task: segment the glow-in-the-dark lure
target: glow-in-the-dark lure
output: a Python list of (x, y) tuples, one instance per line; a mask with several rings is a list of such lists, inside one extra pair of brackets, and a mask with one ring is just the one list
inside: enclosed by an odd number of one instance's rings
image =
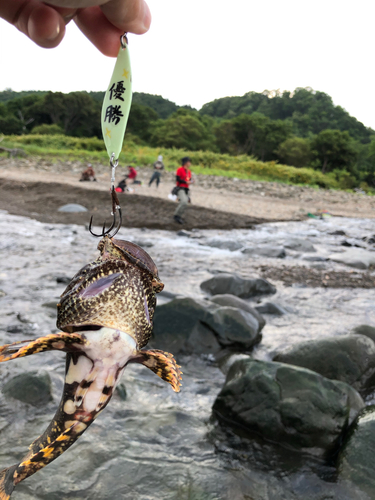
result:
[(132, 100), (132, 78), (129, 51), (126, 35), (122, 35), (121, 44), (112, 76), (103, 101), (101, 120), (102, 130), (104, 140), (108, 154), (113, 163), (117, 161), (121, 151)]

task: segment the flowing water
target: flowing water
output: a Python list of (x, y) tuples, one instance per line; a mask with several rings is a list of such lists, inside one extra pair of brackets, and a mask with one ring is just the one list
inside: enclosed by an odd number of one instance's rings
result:
[[(220, 428), (211, 416), (211, 407), (226, 378), (210, 357), (185, 357), (177, 359), (184, 372), (182, 393), (175, 394), (169, 386), (144, 367), (131, 365), (125, 369), (121, 386), (106, 409), (74, 446), (53, 463), (17, 487), (12, 498), (20, 500), (38, 499), (157, 500), (274, 500), (289, 499), (308, 500), (368, 498), (349, 484), (336, 483), (334, 466), (281, 449), (274, 445)], [(0, 343), (4, 344), (56, 332), (56, 313), (53, 306), (66, 286), (62, 278), (71, 278), (83, 265), (97, 257), (97, 241), (82, 226), (45, 224), (0, 212), (0, 242)], [(341, 251), (340, 238), (329, 233), (344, 230), (349, 241), (363, 245), (363, 237), (375, 234), (375, 220), (332, 218), (327, 220), (265, 224), (253, 230), (213, 231), (195, 231), (188, 237), (165, 231), (121, 229), (119, 237), (143, 245), (156, 262), (166, 291), (172, 294), (203, 298), (199, 283), (218, 272), (235, 272), (247, 277), (256, 277), (259, 264), (278, 267), (282, 259), (269, 259), (213, 247), (218, 242), (239, 242), (245, 246), (282, 245), (293, 236), (311, 241), (321, 257)], [(289, 311), (285, 316), (267, 316), (262, 341), (252, 354), (259, 359), (270, 359), (275, 351), (297, 342), (329, 335), (343, 335), (352, 327), (364, 323), (375, 325), (375, 309), (373, 291), (369, 289), (310, 288), (298, 286), (284, 287), (282, 283), (271, 279), (278, 289), (276, 294), (261, 301), (272, 300)], [(63, 386), (65, 355), (51, 351), (0, 365), (0, 385), (22, 372), (48, 373), (51, 380), (53, 400), (42, 406), (33, 406), (0, 394), (0, 468), (15, 464), (25, 453), (28, 446), (48, 425), (58, 404)], [(307, 255), (290, 250), (281, 264), (314, 266), (330, 270), (351, 270), (346, 266), (328, 261), (312, 262), (305, 259)], [(167, 294), (159, 298), (159, 304), (168, 300)]]

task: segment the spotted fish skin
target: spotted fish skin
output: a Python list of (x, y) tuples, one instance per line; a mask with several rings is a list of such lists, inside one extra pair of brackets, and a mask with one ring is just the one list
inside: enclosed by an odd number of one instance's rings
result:
[[(72, 280), (62, 295), (58, 310), (57, 326), (65, 331), (58, 334), (53, 334), (34, 340), (19, 342), (0, 347), (0, 362), (12, 360), (48, 350), (58, 350), (67, 352), (65, 384), (61, 402), (54, 418), (44, 433), (30, 445), (29, 451), (20, 462), (0, 472), (0, 500), (8, 500), (16, 485), (52, 461), (72, 445), (107, 405), (126, 365), (131, 362), (142, 363), (164, 380), (170, 383), (174, 391), (179, 392), (180, 388), (181, 372), (172, 355), (158, 350), (139, 350), (147, 344), (152, 332), (152, 324), (156, 303), (155, 294), (163, 288), (156, 271), (150, 272), (151, 256), (144, 266), (139, 266), (134, 258), (129, 260), (119, 247), (119, 239), (114, 246), (109, 238), (104, 238), (99, 245), (101, 256), (80, 270)], [(145, 251), (138, 247), (137, 257), (144, 255)]]

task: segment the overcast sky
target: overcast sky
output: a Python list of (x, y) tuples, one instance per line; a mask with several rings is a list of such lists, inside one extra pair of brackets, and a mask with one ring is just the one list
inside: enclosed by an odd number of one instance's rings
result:
[[(133, 69), (133, 90), (161, 95), (180, 105), (189, 104), (198, 109), (205, 103), (224, 96), (242, 95), (247, 92), (279, 89), (286, 90), (309, 86), (332, 96), (334, 103), (341, 106), (366, 125), (375, 129), (374, 55), (375, 51), (374, 21), (375, 17), (375, 0), (320, 0), (307, 2), (302, 0), (149, 0), (153, 21), (150, 31), (143, 36), (130, 35), (129, 39)], [(67, 92), (82, 90), (106, 90), (115, 61), (100, 54), (71, 22), (68, 26), (65, 38), (57, 49), (41, 49), (6, 22), (0, 19), (0, 90), (47, 90)]]

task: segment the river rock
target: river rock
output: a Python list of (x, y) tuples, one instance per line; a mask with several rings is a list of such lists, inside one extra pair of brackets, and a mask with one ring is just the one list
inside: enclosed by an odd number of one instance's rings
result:
[(367, 269), (371, 266), (375, 266), (375, 253), (361, 248), (352, 247), (341, 253), (335, 253), (330, 255), (329, 259), (335, 262), (341, 263), (354, 268), (361, 269)]
[(280, 246), (276, 246), (264, 245), (266, 246), (258, 247), (248, 247), (243, 249), (241, 252), (245, 254), (256, 255), (272, 258), (285, 258), (286, 256), (286, 252), (284, 248)]
[(279, 353), (274, 357), (274, 361), (291, 364), (312, 370), (322, 375), (327, 378), (341, 381), (351, 385), (362, 394), (367, 393), (375, 384), (375, 343), (369, 338), (362, 335), (345, 335), (345, 336), (325, 338), (312, 341), (303, 342), (295, 345), (287, 351)]
[(221, 295), (216, 295), (211, 298), (211, 302), (224, 306), (234, 307), (245, 311), (249, 313), (256, 318), (259, 324), (259, 328), (258, 333), (263, 329), (266, 323), (265, 319), (263, 317), (257, 309), (253, 307), (246, 301), (234, 295), (226, 294)]
[[(202, 320), (208, 317), (210, 303), (206, 301), (195, 300), (191, 298), (183, 297), (184, 298), (177, 297), (171, 301), (156, 308), (154, 318), (153, 341), (150, 342), (159, 348), (175, 354), (182, 353), (192, 353), (201, 354), (216, 353), (220, 351), (221, 347), (214, 333), (207, 327), (203, 325)], [(218, 306), (213, 306), (214, 311)]]
[(205, 243), (206, 246), (233, 251), (239, 250), (239, 249), (243, 248), (244, 245), (234, 240), (212, 240)]
[(233, 307), (224, 307), (209, 301), (201, 301), (186, 297), (184, 298), (176, 298), (166, 304), (162, 304), (156, 308), (154, 319), (154, 343), (157, 348), (176, 353), (207, 354), (217, 354), (224, 348), (235, 348), (241, 350), (248, 350), (261, 340), (260, 332), (261, 328), (255, 316), (249, 312)]
[(330, 380), (310, 370), (279, 363), (243, 359), (235, 362), (230, 368), (224, 385), (213, 406), (214, 413), (224, 423), (228, 423), (260, 434), (263, 438), (318, 456), (322, 456), (335, 451), (340, 441), (342, 434), (354, 420), (364, 405), (362, 398), (353, 388), (342, 382)]
[(257, 311), (262, 314), (267, 314), (280, 316), (284, 315), (288, 313), (283, 307), (273, 302), (267, 302), (256, 307)]
[(285, 248), (290, 249), (297, 251), (306, 253), (311, 252), (316, 252), (316, 250), (312, 243), (306, 240), (298, 238), (291, 238), (284, 244)]
[(2, 390), (6, 397), (11, 397), (35, 406), (41, 406), (46, 404), (52, 400), (51, 387), (51, 380), (49, 374), (46, 372), (25, 372), (15, 376), (6, 382), (3, 387)]
[(210, 329), (214, 331), (220, 344), (224, 347), (236, 348), (242, 350), (250, 350), (256, 344), (260, 342), (261, 338), (259, 324), (255, 317), (250, 313), (243, 310), (232, 307), (220, 307), (213, 314), (209, 312), (204, 319), (204, 322)]
[(58, 209), (59, 212), (76, 213), (82, 212), (86, 212), (89, 210), (83, 206), (79, 204), (73, 204), (67, 204), (60, 207)]
[(370, 325), (367, 325), (363, 324), (365, 325), (360, 325), (354, 328), (351, 333), (363, 335), (370, 338), (371, 339), (375, 342), (375, 327)]
[(370, 499), (375, 498), (375, 463), (374, 459), (375, 439), (375, 406), (369, 406), (361, 412), (344, 443), (339, 455), (338, 460), (339, 482), (344, 481), (348, 481), (358, 486), (360, 490), (368, 494)]
[(256, 296), (276, 293), (276, 288), (269, 282), (263, 278), (247, 279), (234, 274), (221, 273), (201, 283), (200, 287), (203, 291), (212, 295), (216, 295), (229, 294), (237, 296), (241, 298), (248, 298)]

